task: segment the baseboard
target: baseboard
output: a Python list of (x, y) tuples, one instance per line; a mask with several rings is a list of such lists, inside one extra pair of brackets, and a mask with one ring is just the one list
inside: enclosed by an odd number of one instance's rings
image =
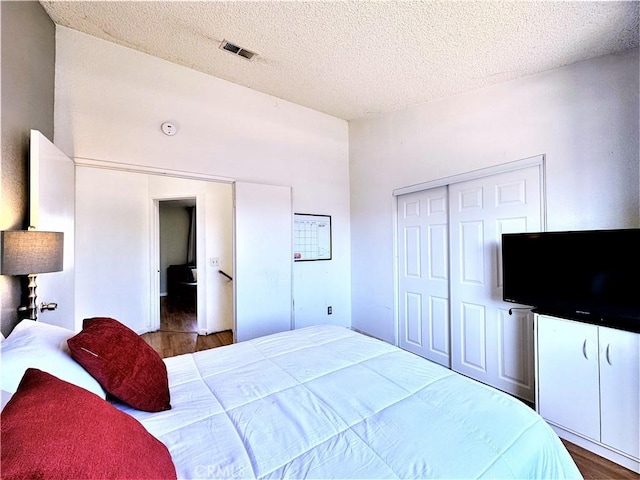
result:
[(382, 341), (386, 343), (390, 343), (380, 338), (366, 332), (358, 329), (354, 327), (347, 327), (356, 332), (374, 339)]

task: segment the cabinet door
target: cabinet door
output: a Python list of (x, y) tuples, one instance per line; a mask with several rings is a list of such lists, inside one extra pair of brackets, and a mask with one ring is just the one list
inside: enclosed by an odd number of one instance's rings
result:
[(600, 327), (599, 333), (600, 347), (601, 442), (614, 448), (640, 459), (640, 400), (640, 335), (629, 332)]
[(600, 440), (600, 419), (598, 365), (598, 326), (591, 325), (540, 315), (538, 319), (538, 411), (546, 419), (573, 431), (598, 441)]

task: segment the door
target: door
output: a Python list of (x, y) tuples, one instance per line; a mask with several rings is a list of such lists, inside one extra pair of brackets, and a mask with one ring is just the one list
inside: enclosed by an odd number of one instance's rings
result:
[(81, 325), (75, 320), (75, 282), (74, 259), (75, 191), (75, 166), (73, 161), (37, 130), (31, 130), (30, 139), (30, 225), (41, 231), (51, 231), (64, 232), (63, 263), (63, 271), (37, 275), (37, 304), (54, 302), (58, 305), (56, 310), (38, 312), (39, 321), (64, 327), (73, 330), (80, 329)]
[(113, 317), (138, 333), (149, 332), (150, 316), (150, 280), (151, 258), (149, 242), (150, 220), (150, 202), (148, 198), (148, 179), (146, 175), (123, 171), (82, 166), (76, 168), (76, 262), (76, 314), (81, 319), (99, 316)]
[(547, 420), (597, 441), (600, 439), (600, 419), (598, 365), (598, 326), (541, 315), (538, 318), (538, 384), (539, 395), (537, 408), (539, 413)]
[(533, 337), (533, 313), (516, 310), (512, 316), (508, 312), (513, 305), (502, 302), (501, 254), (501, 234), (542, 230), (542, 210), (539, 166), (534, 166), (449, 185), (450, 241), (451, 362), (452, 369), (529, 401), (534, 401)]
[(601, 435), (602, 443), (609, 445), (636, 458), (640, 456), (640, 335), (632, 332), (628, 332), (599, 326), (600, 368)]
[(235, 326), (234, 331), (235, 341), (242, 341), (269, 334), (292, 329), (292, 265), (293, 259), (292, 236), (292, 207), (291, 188), (287, 187), (237, 182), (234, 186), (235, 210), (235, 251), (234, 282)]
[(448, 267), (448, 207), (447, 186), (441, 187), (399, 196), (397, 205), (398, 233), (399, 301), (399, 347), (449, 367), (449, 290)]

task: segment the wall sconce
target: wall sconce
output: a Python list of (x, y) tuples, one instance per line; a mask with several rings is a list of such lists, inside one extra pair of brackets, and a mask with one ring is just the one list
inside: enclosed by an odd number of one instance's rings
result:
[[(36, 274), (63, 271), (63, 232), (48, 232), (33, 230), (26, 231), (3, 231), (1, 238), (1, 266), (0, 273), (4, 275), (27, 275), (29, 280), (28, 287), (28, 303), (29, 319), (37, 321), (36, 288)], [(53, 309), (52, 304), (45, 305), (45, 309)]]

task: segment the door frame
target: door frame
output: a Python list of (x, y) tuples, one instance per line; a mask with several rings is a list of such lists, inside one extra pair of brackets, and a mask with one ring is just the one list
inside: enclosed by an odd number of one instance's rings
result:
[[(237, 234), (235, 221), (236, 183), (253, 183), (268, 186), (268, 183), (257, 181), (183, 171), (136, 165), (117, 162), (76, 157), (75, 162), (79, 166), (92, 167), (136, 173), (150, 174), (169, 177), (220, 183), (232, 184), (232, 207), (234, 211), (232, 215), (232, 259), (235, 277), (237, 250), (236, 242)], [(156, 321), (159, 328), (159, 276), (158, 272), (159, 264), (159, 204), (149, 197), (151, 202), (149, 236), (150, 234), (149, 249), (150, 261), (149, 266), (150, 282), (148, 286), (150, 294), (150, 314), (147, 329)], [(201, 310), (201, 303), (206, 301), (205, 291), (198, 282), (197, 294), (198, 298), (198, 333), (204, 335), (209, 333), (207, 323), (206, 310)], [(205, 201), (196, 199), (198, 236), (204, 235)], [(237, 320), (237, 281), (233, 281), (232, 309), (234, 341), (235, 341)], [(291, 260), (290, 271), (291, 291), (290, 314), (290, 322), (291, 328), (295, 328), (293, 301), (293, 261)], [(198, 248), (198, 264), (206, 265), (206, 253), (203, 248)], [(291, 212), (293, 212), (293, 187), (287, 186), (291, 191)], [(194, 197), (192, 195), (180, 194), (174, 198)], [(291, 229), (291, 243), (293, 239), (293, 230)], [(200, 236), (199, 244), (204, 244)], [(160, 196), (157, 200), (164, 198)]]
[[(543, 181), (546, 177), (545, 172), (546, 156), (544, 153), (534, 156), (493, 166), (467, 172), (407, 186), (394, 189), (391, 194), (395, 197), (405, 194), (430, 189), (436, 187), (454, 184), (466, 181), (522, 169), (533, 166), (541, 166), (541, 182), (543, 197), (543, 206), (546, 207), (546, 187)], [(546, 211), (544, 216), (546, 219)]]
[(403, 187), (392, 190), (393, 255), (394, 285), (394, 345), (399, 346), (400, 330), (400, 291), (399, 287), (400, 265), (398, 239), (398, 197), (406, 194), (454, 184), (535, 166), (539, 167), (541, 198), (541, 224), (543, 232), (547, 230), (546, 220), (547, 216), (546, 207), (546, 157), (544, 153), (534, 156), (489, 167)]
[[(164, 196), (149, 198), (151, 203), (150, 210), (149, 245), (149, 272), (150, 312), (148, 328), (150, 332), (157, 330), (160, 326), (159, 296), (160, 294), (159, 267), (159, 201), (183, 198), (196, 198), (196, 225), (198, 238), (205, 233), (205, 205), (204, 198), (199, 194), (187, 195), (181, 194), (173, 197), (169, 196)], [(236, 179), (228, 177), (184, 171), (137, 165), (133, 165), (124, 163), (76, 157), (74, 162), (78, 166), (82, 166), (145, 174), (164, 176), (174, 178), (231, 184), (235, 183)], [(203, 281), (198, 283), (197, 292), (197, 304), (198, 334), (204, 335), (208, 334), (205, 301), (205, 295), (206, 275), (202, 275)], [(197, 261), (198, 265), (206, 265), (206, 253), (203, 248), (198, 248)], [(235, 243), (235, 225), (232, 225), (232, 237)], [(234, 324), (235, 329), (235, 305), (232, 305)], [(202, 244), (201, 240), (197, 239), (198, 245)], [(235, 281), (233, 287), (235, 299)], [(235, 255), (235, 246), (232, 254)]]
[[(206, 256), (203, 248), (200, 248), (202, 244), (202, 237), (205, 231), (204, 197), (201, 193), (191, 195), (183, 195), (152, 197), (150, 228), (151, 232), (150, 253), (150, 265), (151, 269), (150, 282), (151, 294), (150, 317), (150, 331), (155, 331), (160, 329), (160, 261), (160, 203), (164, 201), (191, 199), (196, 199), (196, 265), (206, 266)], [(206, 275), (199, 275), (196, 290), (196, 306), (197, 328), (198, 334), (206, 334), (207, 326), (206, 304), (204, 300), (206, 295)]]

